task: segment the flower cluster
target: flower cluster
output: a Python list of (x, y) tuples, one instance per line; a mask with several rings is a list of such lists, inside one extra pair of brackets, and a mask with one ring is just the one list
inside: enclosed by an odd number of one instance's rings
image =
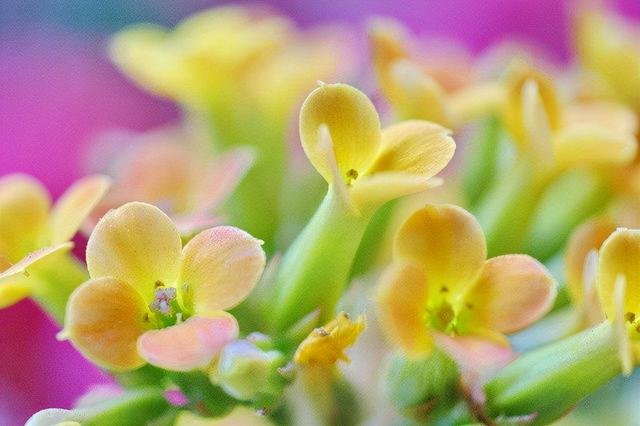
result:
[[(27, 425), (84, 424), (266, 425), (271, 424), (380, 424), (400, 420), (409, 424), (552, 424), (614, 377), (630, 375), (640, 360), (640, 229), (640, 171), (636, 136), (640, 111), (640, 48), (632, 42), (637, 31), (602, 10), (584, 7), (574, 26), (579, 65), (566, 72), (518, 45), (475, 56), (456, 46), (438, 50), (389, 18), (376, 18), (366, 28), (371, 60), (356, 54), (356, 31), (332, 26), (299, 29), (287, 18), (256, 6), (223, 6), (191, 16), (172, 29), (146, 24), (125, 29), (113, 38), (109, 50), (115, 65), (144, 90), (177, 103), (184, 113), (180, 122), (143, 134), (111, 132), (95, 140), (116, 153), (96, 167), (96, 174), (79, 180), (53, 204), (41, 183), (20, 173), (0, 178), (0, 308), (30, 296), (60, 325), (59, 340), (68, 340), (83, 356), (113, 376), (119, 391), (105, 399), (89, 395), (76, 408), (42, 410)], [(78, 229), (87, 237), (85, 257), (70, 252)], [(289, 138), (290, 117), (299, 110), (299, 138)], [(378, 86), (365, 95), (366, 77), (368, 72)], [(569, 416), (581, 424), (581, 408)]]

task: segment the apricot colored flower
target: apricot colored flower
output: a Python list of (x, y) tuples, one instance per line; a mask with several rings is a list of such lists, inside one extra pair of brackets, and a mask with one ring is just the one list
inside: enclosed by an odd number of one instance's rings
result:
[(32, 294), (40, 284), (37, 279), (29, 279), (30, 274), (37, 275), (38, 264), (50, 256), (70, 250), (74, 245), (69, 241), (75, 234), (91, 211), (105, 194), (110, 185), (110, 179), (97, 175), (81, 179), (72, 185), (52, 207), (49, 193), (38, 181), (26, 175), (14, 174), (0, 178), (0, 307), (6, 307)]
[(325, 367), (329, 367), (336, 364), (338, 360), (349, 362), (349, 359), (344, 352), (345, 349), (353, 345), (366, 326), (364, 316), (360, 315), (355, 321), (351, 319), (349, 315), (342, 311), (332, 320), (322, 327), (317, 328), (311, 332), (307, 338), (300, 344), (294, 355), (294, 363), (301, 365), (307, 365)]
[(133, 201), (106, 214), (97, 225), (88, 242), (86, 256), (90, 279), (75, 290), (69, 300), (62, 338), (69, 339), (78, 350), (98, 365), (113, 370), (130, 370), (148, 363), (170, 370), (183, 371), (207, 367), (222, 347), (238, 336), (238, 326), (234, 317), (224, 311), (240, 303), (252, 290), (264, 269), (265, 257), (259, 240), (236, 228), (225, 226), (210, 228), (198, 234), (183, 247), (178, 230), (169, 217), (155, 206)]
[(250, 149), (235, 149), (218, 156), (212, 156), (206, 146), (198, 146), (196, 138), (183, 129), (175, 128), (166, 128), (139, 135), (127, 134), (104, 136), (117, 145), (130, 145), (118, 154), (108, 166), (106, 172), (114, 178), (113, 188), (101, 203), (93, 216), (94, 223), (108, 211), (131, 201), (141, 201), (158, 206), (174, 220), (182, 235), (191, 236), (196, 232), (220, 223), (221, 218), (211, 215), (233, 191), (249, 169), (253, 161), (253, 155)]
[(484, 235), (480, 226), (473, 216), (461, 208), (450, 205), (429, 205), (414, 213), (401, 227), (396, 235), (394, 249), (394, 261), (383, 276), (377, 295), (377, 303), (381, 327), (391, 341), (411, 356), (420, 356), (430, 352), (433, 345), (433, 332), (441, 333), (452, 336), (473, 335), (508, 344), (504, 335), (523, 329), (545, 315), (552, 306), (556, 293), (556, 283), (544, 266), (530, 256), (517, 254), (488, 258)]
[(369, 25), (369, 38), (373, 59), (373, 63), (381, 90), (399, 116), (405, 119), (424, 119), (454, 128), (463, 123), (489, 115), (499, 109), (505, 92), (500, 84), (479, 81), (469, 54), (451, 43), (444, 49), (434, 46), (427, 52), (422, 52), (415, 44), (401, 23), (388, 19), (376, 19)]
[(593, 167), (620, 166), (630, 163), (636, 155), (637, 145), (635, 134), (637, 130), (637, 120), (633, 112), (621, 105), (612, 102), (596, 101), (576, 102), (565, 105), (560, 103), (552, 80), (547, 76), (521, 63), (512, 66), (505, 81), (507, 95), (503, 108), (503, 123), (513, 137), (520, 154), (531, 161), (536, 163), (536, 167), (544, 171), (560, 171), (575, 167)]
[(448, 164), (455, 150), (455, 144), (447, 129), (431, 122), (412, 120), (393, 125), (381, 131), (379, 117), (371, 101), (359, 90), (344, 84), (322, 84), (309, 95), (302, 107), (300, 115), (300, 134), (303, 148), (311, 163), (330, 185), (335, 190), (357, 211), (374, 210), (385, 202), (403, 196), (424, 191), (435, 184), (430, 179)]

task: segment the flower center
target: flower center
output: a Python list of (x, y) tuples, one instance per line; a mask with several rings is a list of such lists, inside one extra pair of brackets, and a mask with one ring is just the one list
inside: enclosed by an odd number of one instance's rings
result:
[(162, 328), (174, 325), (183, 321), (186, 319), (185, 311), (177, 299), (177, 289), (174, 287), (167, 287), (160, 283), (156, 283), (153, 300), (148, 306), (151, 313), (148, 317), (149, 321), (153, 322), (156, 328)]

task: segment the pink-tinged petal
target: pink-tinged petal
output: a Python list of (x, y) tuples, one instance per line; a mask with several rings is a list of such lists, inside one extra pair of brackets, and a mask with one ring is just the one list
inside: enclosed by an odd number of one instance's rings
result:
[(205, 214), (210, 213), (223, 202), (230, 195), (247, 173), (253, 164), (255, 155), (251, 149), (247, 148), (231, 150), (210, 163), (207, 170), (204, 171), (203, 176), (198, 176), (194, 186), (191, 203), (191, 208), (194, 213), (198, 213)]
[(93, 362), (102, 367), (116, 371), (123, 371), (137, 368), (145, 364), (144, 359), (139, 356), (136, 345), (137, 339), (150, 328), (147, 305), (138, 291), (132, 286), (114, 278), (96, 278), (84, 283), (71, 294), (67, 306), (64, 329), (58, 337), (70, 340), (76, 349)]
[(172, 218), (177, 228), (180, 235), (184, 238), (189, 238), (202, 231), (222, 223), (224, 219), (218, 216), (196, 215), (174, 215)]
[(192, 306), (195, 312), (202, 312), (228, 309), (240, 303), (252, 290), (258, 281), (263, 271), (265, 264), (265, 254), (261, 246), (262, 242), (256, 239), (244, 231), (234, 227), (226, 226), (221, 226), (206, 230), (197, 235), (185, 246), (183, 251), (180, 278), (181, 288), (184, 292), (183, 297), (187, 302), (187, 306)]
[(377, 314), (380, 328), (389, 340), (394, 344), (398, 346), (410, 356), (419, 357), (429, 353), (433, 345), (431, 335), (428, 330), (425, 315), (427, 307), (428, 297), (427, 278), (425, 272), (419, 265), (407, 262), (390, 266), (383, 276), (377, 291)]
[(507, 255), (490, 259), (485, 264), (477, 280), (466, 295), (464, 301), (469, 310), (470, 328), (484, 328), (502, 333), (511, 333), (526, 327), (542, 317), (551, 309), (557, 293), (555, 280), (544, 266), (532, 257), (524, 255)]
[(512, 351), (509, 346), (494, 343), (485, 339), (472, 336), (451, 337), (440, 333), (435, 333), (434, 337), (439, 348), (443, 350), (456, 361), (461, 371), (462, 382), (475, 402), (484, 403), (483, 385), (496, 373), (516, 358), (517, 354)]
[(113, 277), (130, 284), (140, 291), (143, 295), (151, 297), (154, 288), (159, 285), (167, 285), (175, 283), (179, 272), (179, 262), (182, 243), (176, 227), (169, 217), (158, 208), (148, 204), (137, 202), (132, 202), (109, 212), (100, 220), (88, 241), (86, 253), (87, 266), (91, 277)]
[(238, 336), (239, 330), (237, 322), (233, 316), (222, 311), (206, 313), (206, 316), (195, 316), (188, 319), (184, 322), (164, 329), (148, 331), (138, 338), (137, 345), (139, 354), (151, 364), (166, 369), (176, 371), (189, 371), (195, 369), (207, 367), (223, 347)]
[(21, 174), (14, 174), (0, 178), (0, 253), (7, 257), (9, 261), (16, 262), (30, 251), (38, 247), (41, 238), (46, 228), (50, 207), (50, 200), (46, 189), (36, 180), (29, 176)]
[(73, 249), (73, 243), (69, 242), (64, 243), (53, 246), (40, 249), (29, 254), (15, 264), (11, 265), (0, 273), (0, 286), (16, 280), (21, 280), (29, 276), (29, 271), (28, 269), (38, 262), (57, 253), (63, 253)]
[(56, 244), (70, 240), (75, 234), (92, 211), (105, 195), (111, 185), (111, 179), (105, 176), (99, 175), (94, 175), (82, 179), (74, 183), (61, 197), (55, 204), (51, 214), (50, 222), (51, 236), (51, 243)]
[(417, 211), (405, 221), (396, 235), (394, 255), (399, 259), (409, 259), (420, 264), (425, 268), (429, 281), (429, 286), (444, 294), (452, 294), (462, 291), (471, 284), (480, 271), (486, 259), (486, 243), (482, 229), (473, 215), (459, 207), (451, 205), (428, 205)]

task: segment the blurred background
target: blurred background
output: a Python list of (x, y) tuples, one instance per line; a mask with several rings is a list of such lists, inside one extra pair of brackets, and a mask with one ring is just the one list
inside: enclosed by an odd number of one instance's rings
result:
[[(56, 197), (83, 172), (83, 160), (95, 135), (113, 128), (146, 130), (176, 118), (177, 109), (168, 102), (150, 97), (125, 80), (109, 62), (104, 48), (110, 35), (128, 24), (147, 21), (171, 26), (194, 11), (227, 2), (196, 0), (114, 0), (106, 2), (99, 0), (5, 0), (0, 3), (0, 175), (15, 172), (30, 173), (43, 181)], [(288, 15), (301, 25), (336, 20), (353, 24), (362, 34), (364, 21), (371, 15), (388, 15), (396, 17), (421, 34), (454, 38), (476, 52), (495, 42), (508, 38), (534, 43), (557, 62), (570, 62), (569, 16), (577, 1), (545, 0), (407, 0), (403, 2), (379, 0), (277, 0), (267, 4)], [(50, 407), (68, 407), (93, 384), (108, 383), (108, 378), (87, 362), (65, 342), (55, 341), (56, 327), (28, 299), (0, 312), (0, 425), (20, 425), (35, 411)], [(631, 17), (640, 17), (640, 2), (636, 0), (611, 1), (612, 7)]]

